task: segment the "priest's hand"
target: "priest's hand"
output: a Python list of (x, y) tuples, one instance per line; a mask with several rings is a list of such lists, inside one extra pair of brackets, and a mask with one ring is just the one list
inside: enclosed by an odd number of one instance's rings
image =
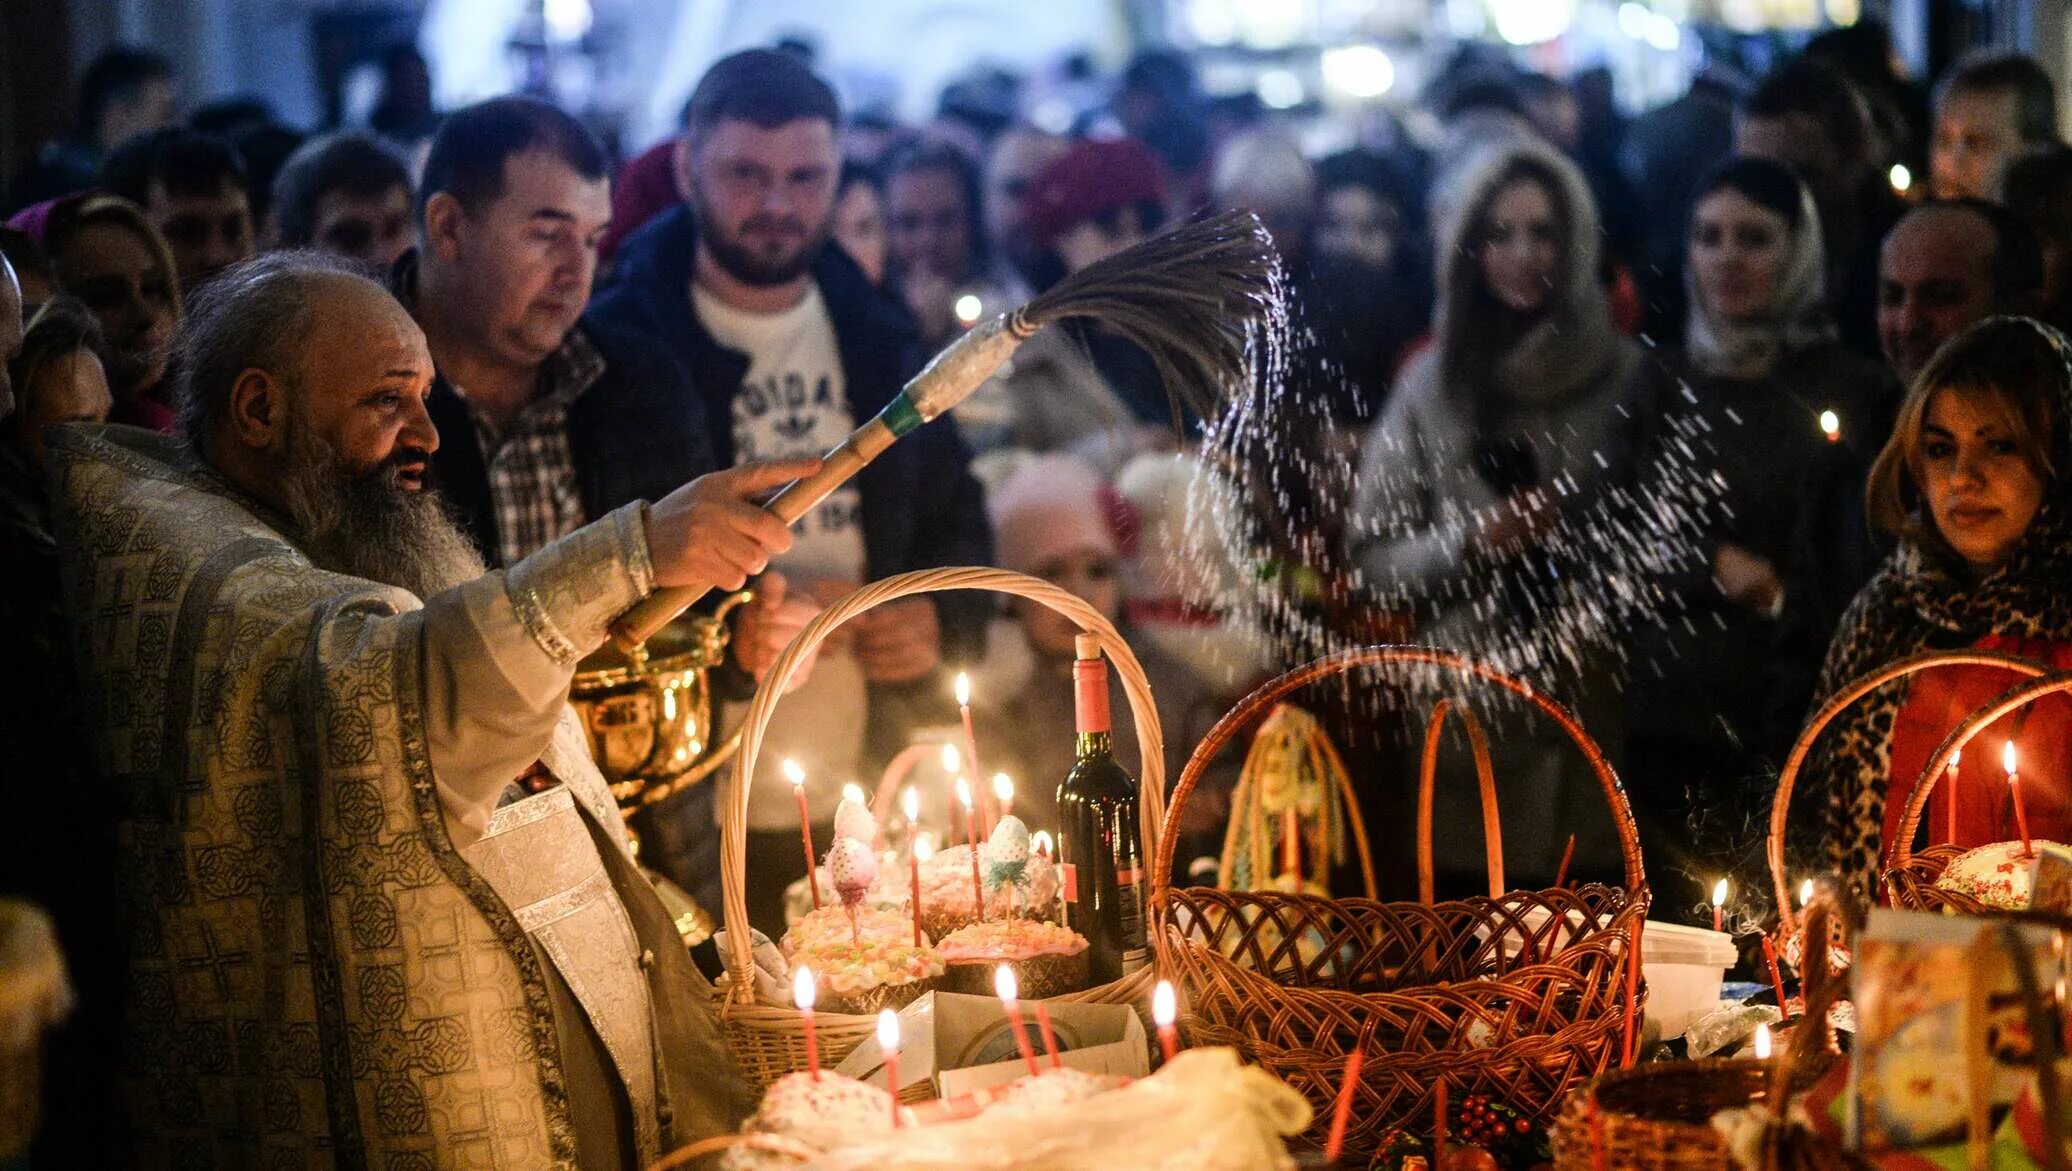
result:
[(657, 585), (736, 589), (767, 568), (769, 557), (788, 551), (793, 539), (788, 527), (757, 502), (774, 490), (818, 471), (822, 463), (817, 457), (745, 465), (699, 477), (650, 507), (647, 520), (649, 552)]
[[(799, 632), (821, 612), (822, 607), (804, 592), (793, 592), (783, 574), (772, 571), (754, 581), (754, 598), (736, 612), (731, 646), (736, 663), (759, 684), (763, 683), (777, 658)], [(804, 654), (786, 685), (787, 693), (803, 685), (810, 676), (817, 657), (817, 648)]]

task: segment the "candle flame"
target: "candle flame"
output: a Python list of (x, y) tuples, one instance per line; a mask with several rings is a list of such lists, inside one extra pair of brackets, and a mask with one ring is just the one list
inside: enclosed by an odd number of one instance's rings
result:
[(1767, 1060), (1771, 1057), (1772, 1049), (1772, 1037), (1768, 1024), (1758, 1024), (1754, 1036), (1754, 1056), (1759, 1060)]
[(1005, 1002), (1011, 1004), (1018, 1000), (1018, 980), (1012, 967), (1004, 962), (996, 966), (995, 987), (997, 996)]
[(1809, 905), (1814, 893), (1815, 885), (1813, 880), (1809, 878), (1802, 882), (1799, 892), (1799, 899), (1802, 909)]
[(802, 787), (806, 779), (804, 769), (794, 760), (790, 758), (784, 758), (780, 765), (780, 770), (789, 783), (795, 787)]
[(878, 1015), (876, 1025), (876, 1038), (882, 1052), (887, 1054), (896, 1053), (900, 1047), (900, 1027), (898, 1013), (890, 1008), (883, 1008)]
[(956, 700), (960, 707), (969, 706), (971, 697), (971, 685), (969, 675), (964, 672), (960, 672), (955, 676), (954, 688)]
[(1007, 773), (995, 773), (992, 779), (992, 787), (995, 797), (1004, 804), (1012, 801), (1014, 793), (1014, 785)]
[(1830, 408), (1822, 411), (1819, 417), (1819, 424), (1822, 431), (1831, 442), (1840, 438), (1840, 420), (1838, 414)]
[(931, 858), (936, 850), (933, 835), (925, 832), (916, 834), (912, 846), (913, 855), (917, 861), (925, 862)]
[(919, 799), (917, 789), (910, 785), (902, 794), (902, 809), (906, 819), (911, 824), (917, 822), (919, 813)]
[(2003, 770), (2008, 773), (2011, 780), (2017, 773), (2017, 755), (2016, 748), (2011, 738), (2005, 742), (2002, 756)]
[(971, 788), (966, 778), (960, 775), (956, 778), (955, 789), (957, 800), (967, 811), (971, 809), (973, 802), (973, 798)]
[(1155, 987), (1153, 998), (1153, 1013), (1154, 1023), (1161, 1028), (1172, 1025), (1177, 1019), (1176, 997), (1172, 984), (1166, 980), (1160, 980)]
[(812, 1009), (817, 1001), (817, 985), (814, 973), (810, 967), (802, 966), (795, 970), (793, 982), (794, 1001), (797, 1007), (803, 1011)]
[(1728, 880), (1723, 877), (1717, 881), (1712, 890), (1711, 905), (1716, 908), (1723, 906), (1727, 900), (1729, 885)]
[(961, 754), (955, 744), (945, 743), (942, 747), (940, 755), (941, 764), (945, 772), (954, 774), (961, 770)]
[(854, 782), (846, 782), (842, 789), (843, 798), (868, 808), (868, 801), (865, 791), (861, 785)]
[(1961, 749), (1951, 755), (1948, 767), (1948, 771), (1953, 776), (1958, 770), (1962, 754)]
[(1051, 834), (1047, 831), (1037, 831), (1032, 837), (1032, 848), (1040, 852), (1047, 857), (1055, 857), (1055, 845)]

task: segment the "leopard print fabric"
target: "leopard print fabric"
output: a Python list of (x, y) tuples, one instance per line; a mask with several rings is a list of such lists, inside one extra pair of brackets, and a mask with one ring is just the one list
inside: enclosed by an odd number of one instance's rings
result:
[[(2072, 468), (2072, 345), (2059, 331), (2027, 319), (2016, 319), (2036, 328), (2066, 362), (2051, 444), (2054, 465), (2060, 472), (2047, 487), (2045, 501), (2006, 563), (1981, 582), (1968, 583), (1936, 554), (1912, 542), (1903, 543), (1852, 603), (1839, 626), (1822, 671), (1814, 711), (1845, 684), (1881, 666), (1925, 650), (1971, 646), (1989, 636), (2072, 640), (2072, 481), (2062, 470)], [(1897, 715), (1906, 698), (1909, 681), (1902, 679), (1870, 693), (1837, 719), (1806, 777), (1812, 800), (1822, 811), (1821, 837), (1810, 859), (1837, 873), (1850, 893), (1867, 900), (1877, 888), (1892, 739)]]

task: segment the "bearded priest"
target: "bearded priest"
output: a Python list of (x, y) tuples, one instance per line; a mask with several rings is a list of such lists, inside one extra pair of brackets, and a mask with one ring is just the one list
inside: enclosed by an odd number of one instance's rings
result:
[(121, 847), (116, 865), (128, 952), (124, 1116), (138, 1167), (614, 1168), (643, 1166), (674, 1145), (732, 1129), (753, 1103), (717, 1031), (709, 990), (631, 858), (615, 806), (565, 702), (575, 663), (604, 642), (607, 621), (656, 587), (700, 582), (735, 589), (791, 543), (787, 530), (752, 499), (817, 467), (813, 459), (744, 467), (698, 479), (652, 505), (630, 504), (499, 572), (488, 572), (423, 479), (439, 440), (424, 407), (434, 370), (420, 329), (381, 286), (311, 253), (275, 253), (220, 275), (194, 305), (182, 356), (184, 440), (119, 427), (63, 429), (54, 440), (57, 522), (94, 751)]

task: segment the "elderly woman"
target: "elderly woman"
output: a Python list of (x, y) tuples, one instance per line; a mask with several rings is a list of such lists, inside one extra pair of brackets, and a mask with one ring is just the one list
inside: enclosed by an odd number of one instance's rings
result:
[[(1901, 545), (1851, 605), (1828, 653), (1819, 694), (1825, 696), (1868, 671), (1922, 651), (1973, 648), (2013, 653), (2064, 670), (2072, 663), (2072, 509), (2072, 353), (2064, 336), (2028, 318), (1993, 318), (1946, 343), (1910, 388), (1891, 438), (1873, 468), (1867, 497), (1872, 521), (1900, 538)], [(1957, 722), (2015, 682), (2007, 672), (1990, 668), (1947, 668), (1918, 674), (1864, 698), (1829, 733), (1834, 746), (1811, 779), (1826, 803), (1825, 858), (1859, 894), (1874, 889), (1880, 857), (1890, 846), (1914, 783), (1938, 744)], [(1938, 784), (1924, 820), (1932, 842), (1948, 838), (1948, 798), (1958, 794), (1955, 843), (1964, 847), (2011, 839), (2016, 832), (2000, 750), (2010, 739), (2019, 745), (2024, 803), (2032, 836), (2064, 840), (2072, 829), (2072, 701), (2054, 695), (1987, 728), (1961, 760), (1955, 785)]]
[(1643, 827), (1651, 870), (1680, 870), (1692, 811), (1729, 808), (1763, 766), (1744, 749), (1763, 714), (1759, 679), (1783, 594), (1780, 573), (1792, 535), (1801, 472), (1829, 442), (1822, 420), (1844, 427), (1864, 416), (1856, 404), (1883, 391), (1883, 369), (1841, 347), (1825, 305), (1822, 229), (1811, 196), (1791, 170), (1768, 160), (1743, 157), (1720, 167), (1700, 186), (1689, 226), (1685, 275), (1690, 310), (1682, 346), (1662, 352), (1636, 413), (1648, 433), (1641, 443), (1645, 465), (1682, 459), (1719, 475), (1724, 495), (1704, 537), (1705, 560), (1670, 584), (1680, 611), (1669, 623), (1639, 632), (1627, 696), (1631, 736), (1625, 780)]

